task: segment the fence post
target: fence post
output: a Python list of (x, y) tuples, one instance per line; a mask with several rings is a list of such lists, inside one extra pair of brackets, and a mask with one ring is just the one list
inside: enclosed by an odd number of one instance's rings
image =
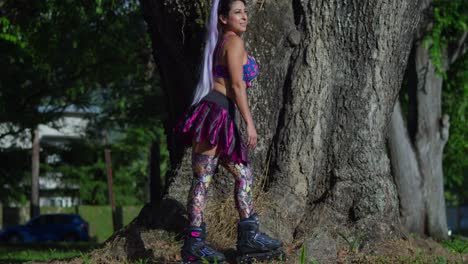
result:
[(115, 231), (119, 230), (118, 223), (117, 215), (114, 197), (113, 190), (113, 179), (111, 161), (111, 151), (109, 147), (109, 145), (107, 133), (104, 132), (105, 148), (105, 156), (106, 168), (108, 187), (108, 192), (109, 202), (111, 206), (112, 213), (113, 229)]
[(32, 178), (31, 189), (30, 212), (30, 218), (36, 217), (40, 214), (39, 199), (39, 179), (40, 157), (40, 137), (38, 127), (33, 131), (32, 158)]

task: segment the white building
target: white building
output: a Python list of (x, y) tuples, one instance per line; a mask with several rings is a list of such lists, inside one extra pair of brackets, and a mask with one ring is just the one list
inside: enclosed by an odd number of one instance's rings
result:
[[(58, 146), (67, 144), (70, 140), (74, 140), (82, 138), (86, 136), (85, 132), (89, 122), (88, 117), (99, 112), (97, 107), (81, 109), (72, 106), (66, 108), (61, 118), (50, 124), (40, 124), (38, 128), (40, 140), (40, 144), (45, 144)], [(71, 185), (66, 186), (61, 179), (67, 176), (60, 173), (48, 173), (48, 175), (39, 175), (39, 184), (40, 206), (50, 206), (69, 207), (79, 205), (79, 198), (59, 195), (54, 195), (54, 190), (78, 190), (79, 186), (75, 185)], [(0, 148), (16, 147), (26, 149), (32, 149), (31, 131), (26, 131), (19, 135), (3, 137), (0, 141)], [(60, 155), (53, 154), (45, 157), (46, 163), (53, 164), (61, 161)], [(0, 130), (6, 131), (8, 124), (0, 124)], [(47, 107), (38, 109), (40, 111), (48, 111)]]

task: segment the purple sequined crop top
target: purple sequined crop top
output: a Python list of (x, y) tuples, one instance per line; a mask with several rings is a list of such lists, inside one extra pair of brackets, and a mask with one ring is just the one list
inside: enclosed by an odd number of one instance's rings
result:
[[(248, 55), (247, 56), (248, 60), (246, 64), (243, 65), (243, 79), (246, 83), (247, 87), (251, 87), (251, 81), (255, 78), (257, 77), (259, 71), (258, 69), (258, 65), (252, 56)], [(224, 78), (229, 79), (229, 73), (226, 65), (215, 65), (213, 68), (213, 76), (216, 77)], [(217, 51), (216, 56), (218, 58), (226, 41), (229, 37), (234, 35), (229, 35), (228, 37), (224, 38)]]

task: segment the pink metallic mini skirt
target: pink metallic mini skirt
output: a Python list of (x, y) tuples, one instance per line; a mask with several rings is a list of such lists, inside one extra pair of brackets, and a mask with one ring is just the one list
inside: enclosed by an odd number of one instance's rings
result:
[(176, 125), (175, 131), (182, 136), (185, 144), (190, 145), (194, 142), (201, 142), (206, 140), (213, 146), (217, 146), (219, 155), (228, 157), (232, 162), (237, 163), (249, 164), (248, 151), (235, 122), (235, 105), (233, 101), (217, 91), (213, 90), (197, 104), (191, 107), (187, 113), (183, 117)]

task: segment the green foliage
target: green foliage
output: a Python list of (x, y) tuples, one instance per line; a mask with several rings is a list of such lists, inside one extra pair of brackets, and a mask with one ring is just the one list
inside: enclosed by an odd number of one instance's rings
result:
[(442, 245), (446, 247), (459, 254), (463, 254), (468, 253), (468, 240), (461, 238), (463, 237), (456, 236), (452, 239), (448, 240), (442, 242)]
[(302, 246), (301, 250), (301, 254), (300, 261), (301, 264), (306, 263), (306, 251), (305, 246)]
[[(308, 263), (307, 259), (307, 255), (306, 250), (304, 244), (301, 249), (300, 260), (300, 264), (319, 264), (319, 262), (312, 257), (310, 259)], [(282, 261), (281, 259), (280, 261)]]
[(433, 3), (433, 23), (431, 28), (424, 40), (424, 44), (430, 51), (431, 60), (435, 66), (437, 71), (444, 79), (444, 85), (442, 93), (442, 108), (444, 113), (450, 115), (450, 133), (448, 142), (444, 149), (443, 160), (445, 195), (449, 205), (454, 206), (468, 203), (468, 190), (464, 187), (468, 185), (468, 159), (465, 158), (468, 150), (468, 137), (466, 131), (467, 101), (468, 103), (468, 56), (466, 53), (460, 57), (447, 69), (448, 62), (444, 60), (447, 53), (453, 52), (453, 46), (458, 44), (460, 38), (464, 32), (468, 31), (468, 2), (464, 0), (435, 0)]
[[(65, 109), (72, 104), (78, 109), (96, 105), (100, 110), (91, 120), (86, 140), (72, 141), (63, 146), (43, 145), (41, 155), (41, 177), (59, 177), (67, 186), (79, 186), (79, 191), (62, 191), (68, 195), (79, 197), (84, 204), (108, 204), (106, 167), (104, 157), (103, 131), (112, 131), (110, 146), (112, 153), (112, 166), (114, 177), (114, 192), (117, 205), (140, 204), (146, 201), (146, 183), (148, 167), (148, 153), (151, 142), (157, 138), (161, 140), (162, 173), (164, 174), (168, 154), (164, 147), (164, 133), (160, 121), (164, 106), (152, 57), (150, 42), (137, 0), (102, 0), (78, 2), (69, 0), (53, 0), (20, 2), (9, 0), (2, 2), (0, 13), (0, 67), (5, 70), (0, 81), (0, 139), (9, 134), (16, 136), (21, 132), (41, 124), (55, 125), (54, 121), (62, 117)], [(0, 149), (3, 160), (14, 160), (1, 170), (0, 191), (0, 200), (8, 203), (12, 202), (23, 203), (29, 198), (30, 152), (10, 149)], [(60, 161), (48, 164), (45, 157), (56, 154)], [(14, 158), (20, 153), (22, 158)]]
[[(106, 168), (104, 153), (105, 146), (97, 139), (89, 138), (85, 140), (76, 140), (64, 145), (57, 146), (43, 145), (43, 156), (55, 156), (60, 157), (56, 163), (50, 163), (42, 162), (41, 169), (43, 177), (58, 177), (67, 186), (79, 186), (79, 190), (74, 193), (69, 190), (65, 190), (66, 194), (78, 197), (83, 204), (92, 205), (109, 205)], [(156, 132), (147, 129), (131, 127), (121, 133), (114, 133), (112, 141), (110, 145), (114, 188), (113, 188), (116, 205), (135, 205), (144, 203), (147, 199), (147, 184), (149, 147), (158, 135)], [(167, 156), (161, 155), (163, 160), (167, 160)], [(55, 194), (59, 194), (60, 190), (54, 190)]]
[(431, 263), (438, 264), (445, 264), (449, 262), (442, 256), (438, 256), (436, 260), (431, 262)]
[(91, 264), (91, 262), (88, 255), (86, 254), (80, 253), (80, 258), (82, 259), (83, 263), (84, 264)]
[[(102, 0), (82, 2), (55, 0), (21, 2), (4, 0), (0, 17), (0, 67), (6, 70), (0, 80), (0, 123), (8, 122), (15, 128), (21, 130), (34, 127), (40, 123), (47, 123), (60, 117), (65, 107), (72, 104), (78, 107), (91, 105), (96, 103), (94, 99), (99, 91), (112, 89), (120, 92), (117, 97), (121, 100), (123, 91), (134, 92), (131, 90), (151, 89), (147, 94), (153, 100), (152, 76), (148, 76), (147, 64), (151, 55), (150, 44), (139, 9), (138, 0)], [(38, 110), (38, 106), (48, 106), (42, 111)], [(17, 132), (10, 129), (1, 133)]]
[(454, 251), (460, 254), (461, 254), (465, 253), (468, 248), (468, 244), (465, 243), (465, 244), (458, 245), (454, 243), (449, 243), (447, 246), (451, 248)]
[(24, 49), (26, 47), (27, 43), (22, 38), (20, 29), (14, 25), (11, 24), (8, 18), (4, 17), (0, 17), (0, 39), (7, 41), (19, 46)]
[(113, 163), (120, 166), (116, 168), (115, 181), (116, 204), (122, 205), (129, 204), (142, 204), (147, 200), (146, 197), (147, 184), (149, 148), (151, 144), (154, 140), (156, 135), (151, 131), (139, 128), (133, 128), (126, 131), (125, 137), (118, 141), (112, 146), (113, 154)]
[(463, 259), (464, 261), (463, 255), (468, 253), (468, 240), (466, 240), (466, 238), (459, 236), (454, 236), (452, 239), (441, 242), (443, 246), (450, 249), (452, 252), (457, 253), (459, 258), (461, 259), (460, 263), (464, 263)]
[(442, 96), (442, 105), (444, 112), (450, 116), (450, 132), (449, 139), (445, 147), (443, 156), (445, 189), (445, 197), (450, 205), (455, 206), (468, 203), (468, 189), (465, 187), (468, 186), (468, 160), (466, 156), (468, 149), (468, 138), (466, 122), (468, 115), (468, 54), (465, 54), (462, 58), (457, 61), (450, 69), (448, 73), (449, 78), (444, 84)]
[(442, 57), (449, 44), (456, 43), (462, 33), (468, 29), (468, 6), (467, 2), (464, 0), (433, 0), (433, 25), (429, 33), (425, 37), (424, 41), (425, 47), (430, 48), (431, 59), (439, 74), (445, 76), (444, 71), (445, 73)]
[(348, 247), (348, 251), (352, 253), (358, 253), (359, 247), (361, 243), (363, 240), (364, 236), (360, 236), (353, 238), (351, 236), (347, 236), (341, 233), (338, 233), (339, 236), (344, 240)]

